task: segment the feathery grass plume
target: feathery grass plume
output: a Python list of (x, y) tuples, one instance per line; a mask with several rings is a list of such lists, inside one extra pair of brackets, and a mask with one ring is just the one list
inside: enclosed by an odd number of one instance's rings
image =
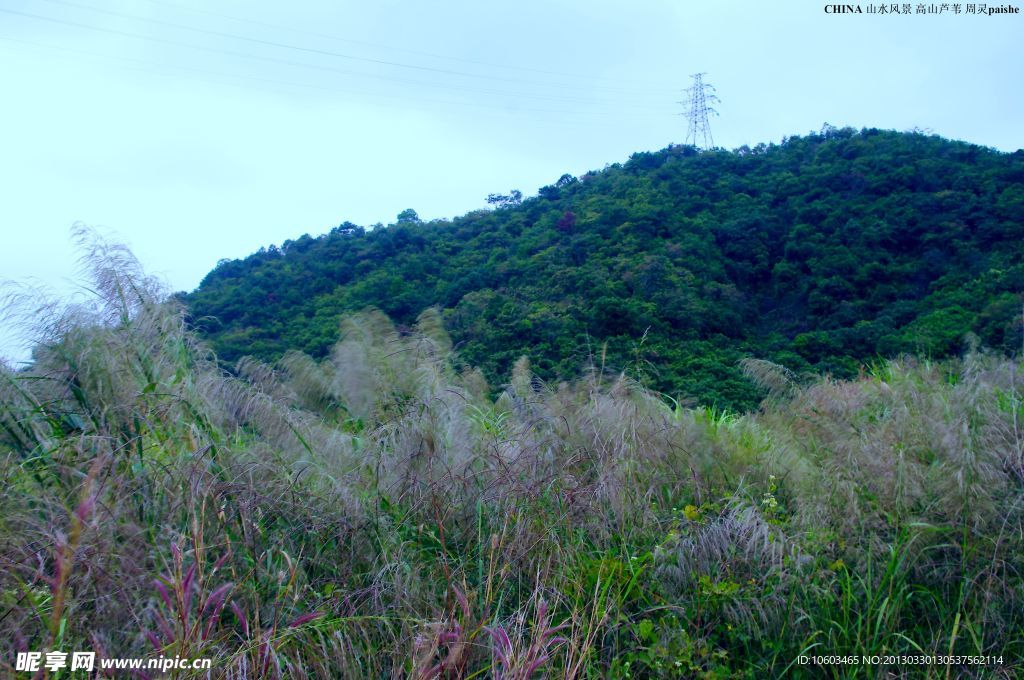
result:
[(341, 339), (332, 349), (330, 359), (334, 369), (332, 391), (353, 416), (365, 420), (382, 415), (385, 411), (406, 399), (412, 390), (409, 384), (409, 364), (408, 347), (403, 346), (397, 331), (389, 319), (379, 310), (369, 310), (360, 314), (345, 317), (341, 322)]
[(286, 375), (287, 384), (294, 392), (296, 401), (303, 409), (328, 415), (337, 408), (338, 395), (332, 390), (335, 378), (334, 366), (329, 362), (317, 362), (307, 355), (290, 349), (281, 359), (278, 364)]
[(796, 386), (796, 375), (790, 370), (782, 365), (765, 360), (747, 357), (739, 362), (744, 374), (760, 388), (766, 391), (769, 399), (781, 399), (791, 394)]
[(415, 331), (420, 343), (430, 343), (429, 351), (437, 357), (445, 357), (451, 353), (453, 347), (451, 338), (444, 327), (443, 318), (440, 311), (437, 307), (430, 307), (421, 312), (416, 321)]

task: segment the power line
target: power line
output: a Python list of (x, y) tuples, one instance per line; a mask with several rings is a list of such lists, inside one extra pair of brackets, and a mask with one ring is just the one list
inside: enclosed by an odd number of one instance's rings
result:
[[(337, 88), (309, 83), (287, 81), (215, 71), (186, 66), (156, 63), (129, 57), (109, 55), (91, 51), (47, 44), (4, 36), (0, 36), (0, 40), (28, 45), (41, 48), (84, 55), (106, 59), (139, 64), (143, 67), (154, 67), (182, 70), (200, 74), (231, 79), (239, 79), (268, 84), (313, 89), (374, 97), (382, 97), (422, 103), (447, 105), (459, 107), (475, 107), (510, 112), (508, 107), (475, 102), (458, 102), (384, 93)], [(514, 112), (540, 113), (566, 115), (588, 114), (593, 115), (615, 115), (617, 120), (622, 120), (618, 113), (587, 110), (581, 111), (570, 111), (524, 108), (516, 108)], [(152, 73), (152, 68), (140, 68), (139, 70)]]
[(596, 86), (586, 88), (512, 78), (453, 70), (361, 56), (269, 40), (209, 29), (157, 19), (108, 10), (65, 0), (44, 0), (51, 3), (74, 7), (108, 15), (207, 35), (307, 53), (385, 66), (463, 77), (501, 81), (506, 82), (576, 89), (598, 89), (624, 91), (620, 88), (611, 88)]
[(307, 68), (353, 76), (413, 84), (433, 88), (463, 90), (471, 92), (504, 96), (543, 99), (576, 103), (616, 104), (639, 108), (649, 108), (641, 104), (604, 101), (592, 101), (547, 95), (539, 95), (488, 90), (461, 85), (441, 83), (428, 83), (388, 75), (364, 73), (304, 62), (298, 62), (272, 57), (183, 42), (116, 29), (97, 26), (69, 20), (0, 8), (1, 12), (103, 33), (121, 36), (207, 52), (222, 54), (238, 58), (255, 60), (302, 68)]
[(561, 72), (507, 64), (469, 59), (414, 50), (371, 42), (342, 37), (337, 35), (317, 32), (235, 16), (200, 8), (159, 0), (145, 0), (152, 4), (178, 9), (276, 30), (284, 30), (304, 35), (399, 52), (431, 58), (470, 64), (570, 78), (598, 80), (613, 83), (635, 83), (631, 80), (584, 74)]

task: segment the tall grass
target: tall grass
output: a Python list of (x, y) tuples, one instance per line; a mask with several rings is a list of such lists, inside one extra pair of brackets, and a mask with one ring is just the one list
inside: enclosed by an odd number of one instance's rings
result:
[[(345, 318), (334, 350), (322, 362), (293, 352), (271, 367), (248, 359), (226, 373), (125, 250), (83, 233), (95, 294), (89, 302), (69, 309), (13, 295), (9, 309), (28, 311), (40, 334), (32, 365), (22, 370), (0, 367), (0, 664), (8, 675), (16, 650), (92, 649), (105, 656), (181, 655), (214, 657), (213, 678), (529, 677), (970, 677), (1020, 673), (1024, 641), (1023, 407), (1018, 361), (978, 353), (941, 365), (908, 359), (881, 364), (855, 382), (815, 379), (807, 384), (768, 362), (748, 362), (750, 374), (770, 389), (760, 412), (736, 415), (682, 407), (622, 376), (595, 372), (572, 383), (542, 384), (522, 360), (497, 398), (478, 372), (459, 368), (437, 311), (426, 311), (412, 331), (400, 331), (377, 311)], [(796, 664), (798, 654), (948, 654), (1002, 654), (1003, 667), (815, 667)]]

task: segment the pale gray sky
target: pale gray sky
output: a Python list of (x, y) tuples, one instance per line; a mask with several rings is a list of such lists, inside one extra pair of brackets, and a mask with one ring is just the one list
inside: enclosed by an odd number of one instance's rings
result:
[[(98, 226), (129, 244), (149, 271), (161, 275), (174, 290), (192, 289), (220, 258), (241, 256), (304, 233), (319, 234), (346, 220), (366, 225), (392, 222), (399, 211), (412, 206), (424, 219), (455, 216), (484, 206), (486, 194), (517, 188), (529, 195), (566, 172), (577, 174), (685, 139), (684, 119), (676, 114), (691, 72), (704, 71), (722, 99), (712, 126), (717, 145), (732, 148), (819, 129), (823, 123), (902, 129), (917, 127), (1008, 151), (1020, 148), (1024, 119), (1024, 19), (1019, 15), (829, 15), (823, 2), (743, 0), (697, 2), (638, 0), (399, 1), (295, 0), (287, 3), (221, 0), (0, 0), (0, 226), (0, 279), (33, 280), (66, 292), (76, 272), (68, 230), (75, 220)], [(25, 357), (9, 334), (0, 328), (0, 356)]]

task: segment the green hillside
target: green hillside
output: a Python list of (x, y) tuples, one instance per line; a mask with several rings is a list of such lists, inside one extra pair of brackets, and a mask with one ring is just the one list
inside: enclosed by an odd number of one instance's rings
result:
[(853, 378), (865, 363), (905, 353), (940, 357), (960, 353), (972, 332), (983, 346), (1006, 350), (1021, 346), (1018, 318), (1024, 294), (1024, 150), (1010, 154), (925, 134), (826, 128), (819, 134), (790, 138), (779, 145), (702, 152), (683, 146), (633, 155), (629, 160), (577, 178), (566, 175), (531, 198), (493, 196), (494, 209), (475, 211), (453, 220), (420, 221), (413, 210), (404, 211), (393, 225), (368, 229), (347, 223), (320, 237), (303, 236), (236, 261), (222, 261), (184, 301), (222, 360), (233, 361), (246, 355), (274, 361), (291, 348), (322, 358), (336, 339), (342, 314), (375, 306), (406, 327), (427, 307), (439, 306), (460, 358), (499, 383), (519, 356), (528, 355), (540, 380), (574, 378), (589, 366), (625, 371), (656, 390), (730, 408), (751, 408), (761, 395), (737, 365), (748, 355), (778, 362), (799, 373), (810, 370)]

